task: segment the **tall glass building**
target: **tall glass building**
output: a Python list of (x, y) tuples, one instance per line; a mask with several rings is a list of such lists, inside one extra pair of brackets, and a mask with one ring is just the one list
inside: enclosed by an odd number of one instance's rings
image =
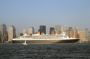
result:
[(39, 29), (40, 34), (43, 34), (41, 33), (46, 34), (46, 26), (45, 25), (41, 25)]

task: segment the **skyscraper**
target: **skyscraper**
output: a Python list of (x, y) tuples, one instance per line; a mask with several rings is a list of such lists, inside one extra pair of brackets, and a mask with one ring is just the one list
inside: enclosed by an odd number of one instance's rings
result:
[(8, 38), (8, 42), (12, 41), (12, 39), (16, 37), (16, 30), (14, 26), (12, 25), (7, 28)]
[(74, 36), (72, 37), (76, 38), (79, 38), (78, 28), (74, 28)]
[(39, 29), (40, 34), (46, 34), (46, 26), (45, 25), (41, 25)]
[(7, 33), (7, 29), (5, 24), (1, 24), (0, 27), (0, 34), (1, 32), (0, 36), (1, 36), (0, 42), (3, 43), (7, 41), (8, 40), (7, 36), (8, 38)]
[(55, 29), (56, 34), (61, 34), (64, 30), (62, 26), (58, 25), (57, 26), (56, 24)]
[(74, 29), (71, 27), (69, 27), (67, 31), (67, 33), (69, 37), (73, 37), (74, 35)]
[(55, 30), (54, 27), (50, 27), (50, 32), (51, 36), (53, 34), (55, 34)]
[(0, 33), (0, 44), (1, 42), (1, 31)]
[(24, 29), (23, 28), (22, 35), (26, 33), (28, 32), (26, 31), (28, 30)]
[(28, 27), (26, 31), (28, 35), (34, 34), (34, 27), (30, 27), (29, 28)]

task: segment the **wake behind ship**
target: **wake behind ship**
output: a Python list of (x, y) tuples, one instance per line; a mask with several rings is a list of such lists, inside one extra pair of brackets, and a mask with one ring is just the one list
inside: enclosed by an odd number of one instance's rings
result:
[(34, 34), (31, 36), (30, 36), (26, 34), (24, 34), (24, 35), (17, 38), (12, 39), (13, 44), (14, 43), (17, 43), (24, 42), (24, 44), (28, 43), (33, 44), (50, 44), (63, 43), (73, 43), (79, 41), (79, 39), (77, 38), (69, 38), (64, 31), (63, 33), (62, 33), (59, 35), (40, 35)]

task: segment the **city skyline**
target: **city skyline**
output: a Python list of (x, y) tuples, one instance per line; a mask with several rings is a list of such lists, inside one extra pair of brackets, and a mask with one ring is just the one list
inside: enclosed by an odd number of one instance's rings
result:
[(87, 28), (89, 28), (90, 22), (90, 0), (37, 0), (39, 1), (35, 0), (0, 0), (0, 23), (3, 24), (3, 23), (8, 25), (12, 25), (12, 24), (16, 27), (17, 31), (21, 31), (23, 29), (27, 27), (32, 26), (36, 27), (38, 29), (39, 26), (41, 25), (45, 25), (51, 27), (49, 26), (58, 25), (62, 25), (73, 26), (77, 26)]

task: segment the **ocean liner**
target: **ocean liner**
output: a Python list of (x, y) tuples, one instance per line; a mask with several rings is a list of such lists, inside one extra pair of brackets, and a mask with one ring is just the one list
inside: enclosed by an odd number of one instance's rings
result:
[(31, 36), (30, 36), (26, 34), (24, 34), (24, 35), (17, 38), (12, 39), (13, 44), (14, 43), (18, 42), (21, 43), (19, 42), (24, 42), (24, 44), (30, 43), (31, 44), (49, 44), (62, 43), (73, 43), (78, 41), (80, 39), (78, 38), (69, 38), (64, 31), (63, 33), (62, 33), (59, 35), (42, 35), (34, 34)]

